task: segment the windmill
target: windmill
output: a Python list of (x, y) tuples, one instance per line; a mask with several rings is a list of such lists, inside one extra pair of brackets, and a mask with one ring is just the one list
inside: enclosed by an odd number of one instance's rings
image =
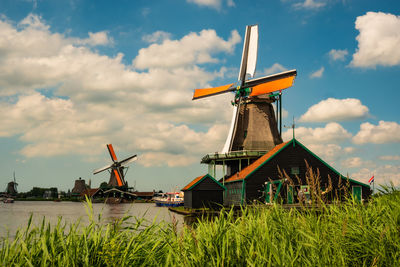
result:
[(123, 160), (119, 161), (118, 160), (114, 151), (112, 144), (106, 144), (107, 148), (113, 163), (93, 171), (93, 174), (96, 174), (102, 172), (108, 169), (110, 173), (110, 177), (109, 181), (108, 186), (116, 187), (120, 187), (127, 186), (127, 181), (126, 183), (125, 176), (126, 172), (124, 172), (125, 167), (127, 169), (129, 164), (136, 160), (137, 160), (137, 155), (134, 155), (127, 158)]
[(18, 183), (16, 182), (15, 171), (13, 173), (13, 181), (12, 181), (8, 183), (6, 193), (12, 195), (16, 195), (18, 193), (17, 189)]
[[(248, 25), (246, 29), (245, 37), (240, 68), (237, 82), (213, 88), (195, 89), (192, 101), (203, 98), (230, 92), (236, 93), (233, 102), (234, 107), (231, 124), (225, 144), (220, 154), (215, 158), (218, 159), (232, 152), (239, 151), (268, 151), (282, 142), (281, 134), (282, 130), (282, 90), (286, 89), (292, 86), (298, 71), (292, 70), (254, 79), (257, 58), (258, 40), (258, 25)], [(233, 173), (241, 169), (241, 161), (240, 159), (237, 167), (227, 164), (229, 173)], [(206, 157), (202, 158), (202, 163), (216, 162)], [(274, 108), (272, 103), (277, 102), (277, 119), (275, 116)], [(250, 159), (248, 159), (247, 165), (250, 164)], [(277, 121), (279, 121), (279, 130)], [(235, 169), (230, 171), (229, 168)]]
[[(268, 150), (282, 142), (275, 117), (272, 103), (278, 100), (278, 113), (281, 114), (281, 91), (292, 86), (294, 79), (297, 74), (297, 70), (291, 70), (276, 74), (255, 79), (247, 79), (254, 77), (256, 67), (258, 43), (258, 25), (248, 25), (246, 30), (240, 69), (237, 83), (233, 83), (213, 88), (197, 89), (194, 91), (193, 100), (234, 91), (235, 95), (234, 107), (231, 126), (222, 153), (238, 150)], [(280, 132), (281, 130), (281, 116), (279, 116), (280, 124)], [(266, 126), (260, 129), (259, 125)], [(277, 94), (270, 94), (274, 92), (280, 92)], [(255, 123), (258, 125), (251, 125)]]

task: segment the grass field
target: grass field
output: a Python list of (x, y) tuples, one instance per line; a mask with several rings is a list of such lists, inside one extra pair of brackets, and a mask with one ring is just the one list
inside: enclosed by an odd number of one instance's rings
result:
[(277, 205), (271, 207), (259, 206), (244, 209), (241, 217), (235, 217), (232, 210), (210, 221), (206, 220), (199, 221), (195, 227), (186, 227), (178, 230), (175, 224), (157, 223), (149, 222), (139, 218), (126, 217), (116, 223), (105, 225), (98, 223), (98, 219), (91, 216), (91, 204), (88, 202), (88, 212), (91, 223), (84, 227), (77, 222), (73, 224), (52, 226), (44, 220), (41, 225), (35, 226), (29, 221), (25, 229), (18, 231), (15, 238), (5, 238), (0, 243), (0, 266), (246, 266), (400, 266), (400, 192), (393, 188), (386, 188), (386, 192), (378, 196), (374, 196), (368, 204), (364, 205), (352, 200), (339, 204), (327, 206), (320, 210), (286, 210)]

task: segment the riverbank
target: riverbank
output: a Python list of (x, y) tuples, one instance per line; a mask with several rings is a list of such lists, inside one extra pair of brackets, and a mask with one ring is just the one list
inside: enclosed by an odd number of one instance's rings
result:
[(90, 224), (86, 226), (80, 226), (78, 222), (68, 225), (59, 224), (54, 227), (44, 223), (36, 227), (30, 224), (16, 235), (15, 240), (4, 239), (0, 246), (0, 265), (8, 266), (19, 265), (37, 265), (122, 266), (169, 266), (173, 265), (202, 266), (263, 266), (267, 265), (328, 266), (400, 266), (400, 191), (394, 191), (374, 198), (365, 206), (355, 201), (327, 206), (323, 211), (288, 209), (275, 205), (267, 209), (254, 207), (250, 209), (243, 208), (241, 216), (236, 216), (232, 210), (209, 221), (198, 221), (194, 226), (178, 229), (173, 219), (172, 223), (154, 222), (140, 218), (126, 217), (109, 224), (98, 224), (94, 216), (89, 216)]

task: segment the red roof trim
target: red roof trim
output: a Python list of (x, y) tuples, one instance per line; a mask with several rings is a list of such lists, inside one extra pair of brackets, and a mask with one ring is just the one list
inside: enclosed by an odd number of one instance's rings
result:
[(182, 191), (188, 190), (189, 189), (195, 184), (202, 179), (205, 175), (201, 175), (203, 176), (200, 176), (191, 181), (191, 182), (182, 189)]
[(288, 141), (280, 144), (276, 146), (267, 153), (245, 168), (243, 169), (239, 172), (226, 179), (225, 182), (231, 182), (243, 180), (257, 168), (265, 162), (269, 160), (271, 158), (276, 154), (289, 143), (292, 141)]

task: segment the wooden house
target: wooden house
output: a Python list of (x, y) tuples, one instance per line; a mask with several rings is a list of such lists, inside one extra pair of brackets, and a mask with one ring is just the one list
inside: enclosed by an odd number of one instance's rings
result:
[(184, 206), (188, 208), (199, 208), (206, 207), (217, 208), (223, 205), (223, 196), (226, 189), (221, 183), (216, 180), (210, 175), (206, 174), (196, 178), (183, 188), (182, 191), (184, 191)]
[[(295, 139), (291, 141), (279, 144), (272, 149), (267, 153), (240, 171), (234, 174), (225, 180), (226, 194), (224, 200), (224, 205), (228, 206), (235, 205), (241, 205), (258, 201), (269, 203), (274, 201), (291, 204), (301, 201), (306, 202), (310, 200), (310, 192), (314, 192), (318, 191), (328, 201), (338, 198), (342, 198), (347, 192), (353, 195), (356, 199), (363, 200), (367, 199), (371, 193), (370, 186), (349, 178), (342, 175), (320, 158)], [(312, 168), (313, 174), (309, 173)]]

